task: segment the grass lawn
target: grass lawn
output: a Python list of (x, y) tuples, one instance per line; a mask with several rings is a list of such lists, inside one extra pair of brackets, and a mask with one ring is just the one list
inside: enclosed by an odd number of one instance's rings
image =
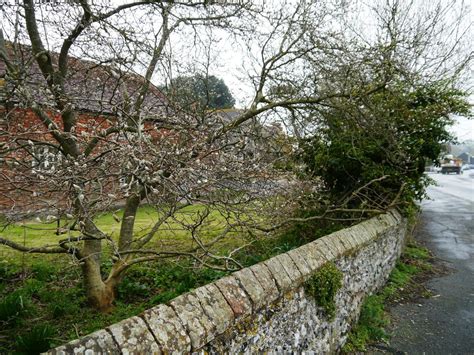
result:
[[(57, 245), (59, 240), (65, 239), (69, 236), (77, 236), (79, 232), (72, 232), (68, 234), (56, 235), (57, 227), (57, 222), (43, 223), (33, 219), (11, 224), (0, 230), (0, 236), (28, 247), (38, 247), (46, 245)], [(152, 241), (148, 244), (148, 248), (163, 250), (178, 250), (194, 245), (190, 232), (183, 227), (182, 222), (191, 223), (199, 213), (204, 212), (205, 206), (199, 205), (193, 205), (183, 209), (167, 221), (157, 232)], [(154, 208), (149, 206), (143, 206), (138, 211), (135, 222), (135, 238), (146, 235), (162, 214)], [(203, 241), (210, 241), (226, 228), (225, 216), (217, 209), (212, 209), (205, 223), (200, 230)], [(123, 214), (122, 210), (115, 212), (108, 212), (97, 216), (95, 221), (100, 230), (113, 238), (116, 242), (120, 229), (120, 224), (115, 218), (121, 219)], [(16, 251), (8, 247), (0, 246), (0, 258), (13, 263), (27, 263), (39, 259), (44, 259), (46, 255), (24, 254)], [(216, 244), (214, 249), (220, 251), (241, 245), (245, 242), (242, 233), (231, 232), (224, 240)], [(47, 255), (47, 259), (58, 259), (56, 255)], [(62, 226), (68, 221), (61, 221)]]

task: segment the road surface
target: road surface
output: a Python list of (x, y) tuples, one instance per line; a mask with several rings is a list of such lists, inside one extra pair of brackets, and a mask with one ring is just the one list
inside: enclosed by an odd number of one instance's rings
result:
[(428, 247), (438, 257), (455, 270), (448, 275), (430, 280), (426, 285), (436, 297), (422, 300), (415, 304), (406, 304), (392, 308), (391, 313), (393, 317), (393, 334), (390, 342), (391, 348), (410, 354), (474, 354), (474, 228), (474, 170), (466, 170), (463, 175), (452, 175), (430, 174), (437, 182), (438, 186), (430, 187), (428, 191), (431, 200), (423, 200), (421, 219), (415, 237)]

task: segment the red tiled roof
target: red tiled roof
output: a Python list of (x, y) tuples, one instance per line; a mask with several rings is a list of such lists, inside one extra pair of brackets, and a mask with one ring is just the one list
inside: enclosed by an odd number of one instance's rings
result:
[[(104, 114), (116, 114), (124, 103), (124, 99), (127, 95), (133, 103), (138, 96), (138, 92), (145, 79), (140, 75), (129, 72), (121, 72), (107, 65), (103, 65), (73, 57), (68, 57), (69, 68), (67, 77), (65, 81), (65, 90), (78, 110)], [(45, 80), (36, 62), (31, 60), (31, 52), (30, 47), (23, 45), (17, 46), (15, 52), (9, 42), (7, 49), (11, 60), (24, 69), (26, 85), (36, 100), (42, 105), (51, 106), (52, 104)], [(168, 101), (164, 95), (157, 87), (150, 83), (149, 89), (145, 97), (142, 108), (143, 116), (162, 116), (168, 109)], [(0, 79), (6, 75), (6, 64), (0, 59)], [(3, 82), (4, 93), (7, 97), (12, 88)], [(9, 96), (11, 101), (18, 101), (18, 96), (14, 94)], [(53, 62), (57, 62), (58, 54), (52, 52)]]

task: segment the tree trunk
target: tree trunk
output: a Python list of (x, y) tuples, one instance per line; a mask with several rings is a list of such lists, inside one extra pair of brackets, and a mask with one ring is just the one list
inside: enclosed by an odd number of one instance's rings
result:
[(89, 304), (98, 311), (106, 313), (111, 311), (113, 307), (113, 302), (115, 299), (115, 288), (117, 284), (113, 278), (106, 281), (102, 280), (101, 265), (101, 253), (102, 249), (101, 240), (84, 240), (84, 247), (81, 253), (81, 258), (83, 261), (82, 268), (84, 281), (84, 285)]
[(99, 262), (91, 258), (92, 259), (86, 259), (82, 267), (83, 271), (84, 283), (88, 301), (90, 305), (97, 310), (104, 313), (110, 312), (113, 307), (113, 302), (115, 299), (115, 291), (116, 283), (113, 279), (106, 282), (104, 282), (101, 275)]
[(142, 198), (143, 190), (136, 193), (132, 194), (127, 198), (123, 216), (121, 224), (121, 227), (118, 244), (120, 252), (128, 250), (133, 239), (133, 233), (135, 222), (136, 215)]

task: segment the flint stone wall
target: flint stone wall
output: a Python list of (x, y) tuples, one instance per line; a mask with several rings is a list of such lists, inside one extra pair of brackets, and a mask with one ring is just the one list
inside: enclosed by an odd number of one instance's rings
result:
[[(159, 305), (140, 314), (49, 351), (48, 354), (155, 354), (175, 352), (216, 353), (297, 352), (334, 353), (344, 345), (351, 325), (357, 320), (363, 299), (385, 283), (401, 252), (407, 229), (407, 223), (398, 213), (392, 212), (371, 219), (349, 228), (331, 234), (286, 253), (232, 274), (217, 281), (175, 298), (167, 304)], [(312, 274), (330, 260), (343, 272), (343, 286), (336, 295), (336, 316), (330, 321), (313, 299), (305, 294), (303, 284)]]

